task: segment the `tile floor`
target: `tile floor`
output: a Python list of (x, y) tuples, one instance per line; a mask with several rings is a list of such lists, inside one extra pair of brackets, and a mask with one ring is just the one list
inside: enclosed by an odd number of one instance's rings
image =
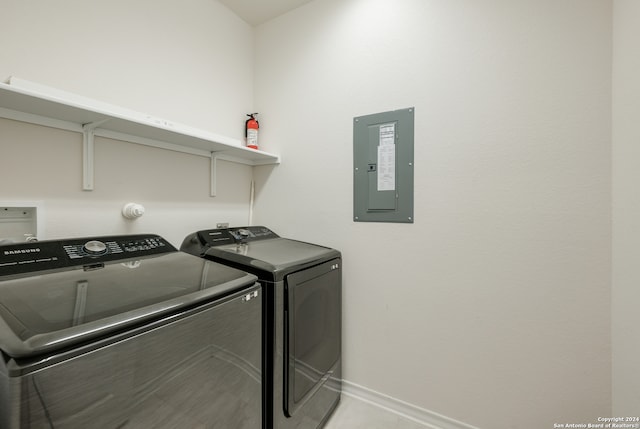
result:
[(323, 429), (424, 429), (427, 427), (376, 406), (343, 394), (340, 403)]

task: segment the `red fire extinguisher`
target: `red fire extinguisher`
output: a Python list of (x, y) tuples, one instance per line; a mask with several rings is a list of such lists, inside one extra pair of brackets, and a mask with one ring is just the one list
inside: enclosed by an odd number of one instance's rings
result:
[(247, 143), (247, 147), (254, 149), (258, 149), (258, 136), (259, 122), (254, 117), (259, 113), (252, 113), (246, 115), (250, 117), (246, 120), (245, 127), (245, 134)]

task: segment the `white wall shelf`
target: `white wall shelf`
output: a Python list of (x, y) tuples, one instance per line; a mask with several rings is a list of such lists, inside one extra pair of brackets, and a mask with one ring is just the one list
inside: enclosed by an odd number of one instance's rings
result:
[(73, 94), (35, 83), (12, 77), (8, 83), (0, 83), (0, 117), (30, 123), (77, 132), (83, 134), (83, 190), (93, 190), (93, 153), (94, 137), (98, 136), (207, 157), (211, 159), (211, 195), (215, 197), (216, 181), (216, 160), (220, 159), (252, 166), (276, 164), (280, 164), (280, 156), (245, 147), (240, 140), (212, 133)]

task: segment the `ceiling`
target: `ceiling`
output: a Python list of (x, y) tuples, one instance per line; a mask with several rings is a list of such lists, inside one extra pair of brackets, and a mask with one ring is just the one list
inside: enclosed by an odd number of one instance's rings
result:
[(252, 26), (258, 25), (272, 19), (313, 0), (217, 0), (226, 6), (237, 14), (241, 18)]

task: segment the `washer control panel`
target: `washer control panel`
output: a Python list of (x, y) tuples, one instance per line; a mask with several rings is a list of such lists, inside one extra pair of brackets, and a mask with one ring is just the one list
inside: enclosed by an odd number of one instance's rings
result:
[(117, 260), (135, 258), (177, 251), (172, 245), (160, 236), (148, 234), (144, 235), (132, 235), (97, 237), (9, 244), (0, 246), (0, 278), (5, 275), (11, 275), (46, 270), (89, 265), (94, 265)]
[(107, 238), (103, 240), (98, 239), (94, 239), (84, 242), (70, 242), (62, 245), (68, 257), (75, 260), (87, 257), (92, 258), (98, 258), (104, 255), (126, 255), (127, 258), (133, 253), (143, 254), (162, 253), (167, 246), (172, 246), (159, 236), (137, 237), (139, 236), (127, 237), (121, 237)]

